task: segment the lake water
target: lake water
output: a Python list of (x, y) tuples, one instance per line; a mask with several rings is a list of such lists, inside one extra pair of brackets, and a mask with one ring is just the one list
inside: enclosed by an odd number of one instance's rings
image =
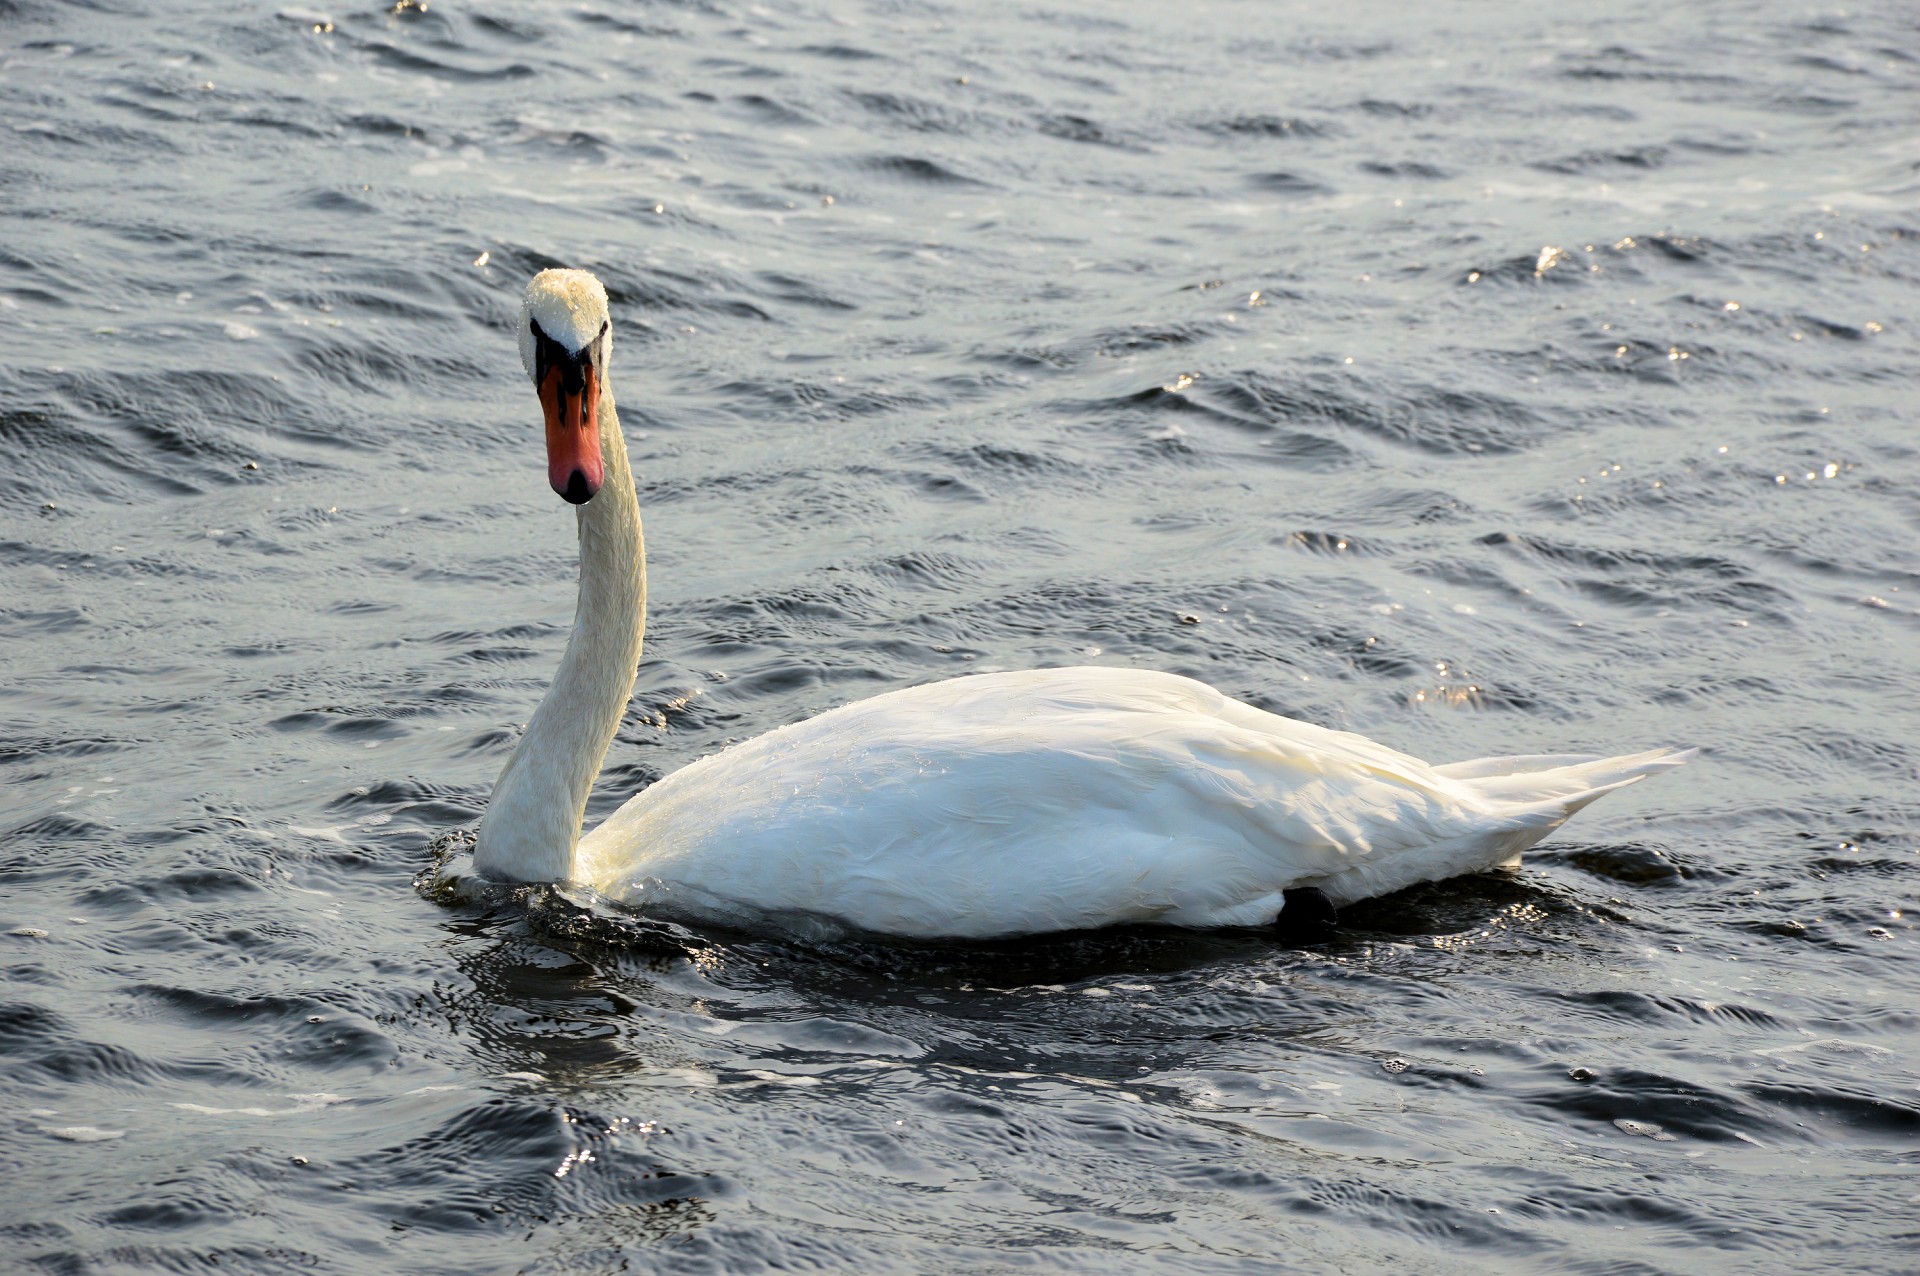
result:
[[(23, 1271), (1755, 1272), (1920, 1270), (1920, 129), (1920, 23), (1909, 3), (1266, 4), (414, 2), (329, 8), (0, 0), (0, 1047), (0, 1265)], [(410, 885), (448, 834), (470, 826), (558, 659), (572, 611), (573, 515), (546, 487), (537, 409), (512, 337), (525, 279), (551, 263), (593, 268), (613, 293), (614, 368), (652, 548), (652, 629), (634, 700), (589, 814), (726, 743), (877, 691), (987, 669), (1100, 662), (1191, 674), (1252, 702), (1432, 757), (1701, 745), (1699, 761), (1589, 809), (1512, 873), (1475, 876), (1354, 908), (1338, 943), (1298, 951), (1261, 932), (1119, 931), (968, 948), (809, 945), (651, 926), (546, 889), (491, 907), (438, 903)]]

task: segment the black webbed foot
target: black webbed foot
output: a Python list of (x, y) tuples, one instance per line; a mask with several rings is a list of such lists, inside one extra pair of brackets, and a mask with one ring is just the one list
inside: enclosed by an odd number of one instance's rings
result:
[(1337, 913), (1332, 901), (1322, 889), (1314, 887), (1298, 887), (1285, 890), (1283, 908), (1273, 924), (1283, 942), (1295, 945), (1307, 945), (1329, 942), (1339, 934)]

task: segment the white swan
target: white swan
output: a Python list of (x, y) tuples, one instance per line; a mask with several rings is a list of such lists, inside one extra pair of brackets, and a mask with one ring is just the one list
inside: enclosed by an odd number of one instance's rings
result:
[(1111, 668), (1033, 670), (965, 677), (885, 694), (785, 727), (695, 762), (637, 795), (582, 838), (584, 803), (632, 692), (645, 622), (644, 552), (635, 489), (607, 372), (611, 338), (604, 288), (585, 271), (545, 270), (529, 284), (521, 321), (521, 352), (546, 414), (550, 485), (577, 506), (582, 575), (574, 629), (554, 682), (501, 775), (479, 831), (473, 865), (484, 876), (518, 882), (582, 881), (611, 898), (694, 919), (734, 921), (807, 916), (890, 936), (975, 939), (1143, 921), (1198, 927), (1272, 922), (1290, 888), (1315, 887), (1334, 905), (1509, 862), (1591, 800), (1691, 756), (1667, 749), (1621, 757), (1509, 756), (1435, 767), (1364, 738), (1276, 716), (1181, 676)]

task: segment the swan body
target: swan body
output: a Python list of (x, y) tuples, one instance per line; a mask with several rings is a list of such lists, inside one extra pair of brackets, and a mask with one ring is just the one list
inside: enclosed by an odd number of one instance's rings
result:
[(477, 871), (512, 881), (582, 881), (612, 899), (687, 918), (754, 924), (808, 918), (885, 936), (978, 939), (1133, 922), (1201, 927), (1271, 922), (1289, 888), (1318, 887), (1336, 906), (1424, 882), (1510, 863), (1591, 800), (1691, 757), (1670, 749), (1613, 758), (1565, 755), (1493, 758), (1436, 767), (1369, 740), (1275, 715), (1174, 674), (1096, 667), (988, 673), (882, 694), (779, 729), (693, 763), (637, 795), (584, 837), (578, 835), (587, 794), (632, 691), (645, 615), (644, 553), (633, 484), (604, 367), (609, 342), (603, 291), (585, 271), (545, 271), (531, 283), (522, 322), (522, 350), (548, 412), (550, 483), (577, 506), (583, 567), (574, 631), (558, 675), (497, 784), (474, 851)]
[(1505, 759), (1439, 769), (1361, 737), (1270, 714), (1186, 677), (1125, 669), (1092, 667), (982, 674), (882, 694), (777, 730), (688, 765), (632, 799), (578, 843), (574, 874), (609, 897), (697, 916), (736, 916), (774, 906), (883, 934), (974, 939), (1132, 922), (1204, 927), (1272, 922), (1288, 887), (1319, 886), (1338, 905), (1414, 884), (1508, 863), (1593, 797), (1671, 761), (1670, 757)]

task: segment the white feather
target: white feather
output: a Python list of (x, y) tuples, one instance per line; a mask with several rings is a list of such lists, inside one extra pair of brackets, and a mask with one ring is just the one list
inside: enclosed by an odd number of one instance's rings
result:
[[(644, 555), (631, 479), (608, 387), (601, 404), (608, 483), (581, 511), (582, 593), (574, 634), (558, 677), (497, 786), (475, 853), (479, 871), (512, 880), (578, 879), (612, 898), (685, 917), (753, 924), (811, 919), (891, 936), (973, 939), (1146, 921), (1196, 927), (1270, 922), (1291, 886), (1319, 886), (1339, 905), (1427, 881), (1507, 864), (1592, 799), (1691, 756), (1667, 749), (1618, 758), (1565, 756), (1485, 759), (1436, 767), (1362, 737), (1279, 717), (1174, 674), (1096, 667), (985, 674), (901, 690), (823, 713), (700, 760), (639, 793), (584, 838), (577, 837), (585, 797), (631, 689), (645, 610)], [(586, 292), (573, 272), (544, 272), (530, 288), (527, 315), (565, 314), (575, 333), (598, 333), (605, 316), (572, 304)]]
[(1115, 668), (1076, 668), (977, 675), (881, 695), (778, 730), (692, 764), (635, 797), (579, 843), (574, 875), (611, 897), (702, 917), (788, 909), (891, 935), (980, 938), (1140, 921), (1203, 927), (1272, 921), (1286, 887), (1319, 885), (1337, 904), (1510, 861), (1597, 793), (1680, 760), (1668, 752), (1631, 759), (1562, 759), (1531, 789), (1509, 774), (1489, 780), (1453, 775), (1367, 739), (1270, 714), (1182, 676)]

